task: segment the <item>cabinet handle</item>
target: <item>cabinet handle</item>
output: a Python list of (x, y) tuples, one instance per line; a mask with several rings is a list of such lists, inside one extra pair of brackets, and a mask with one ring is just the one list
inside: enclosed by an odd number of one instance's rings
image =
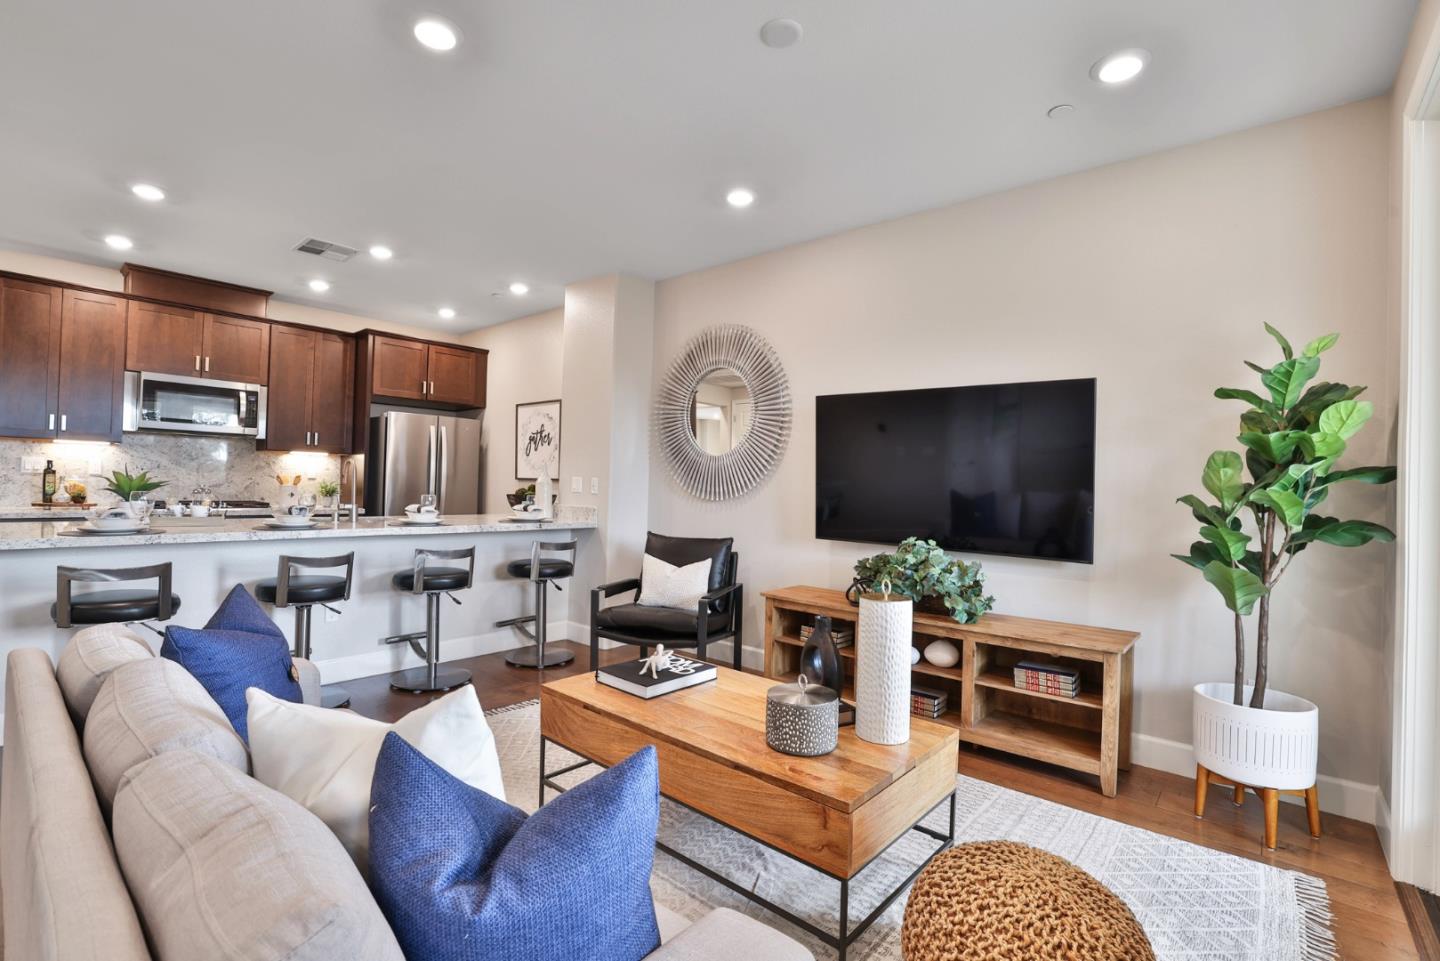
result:
[(208, 373), (210, 370), (210, 364), (211, 358), (207, 355), (204, 361), (204, 371)]
[(67, 431), (67, 421), (68, 419), (66, 414), (62, 413), (60, 416), (60, 428), (61, 432)]
[(319, 446), (319, 438), (318, 431), (315, 431), (314, 434), (313, 446)]
[(429, 394), (433, 396), (434, 390), (433, 381), (429, 381)]
[(201, 371), (201, 355), (195, 355), (195, 369), (197, 372)]
[(306, 436), (306, 440), (305, 442), (306, 446), (310, 446), (311, 442), (311, 432), (307, 430)]
[(422, 379), (422, 394), (428, 393), (428, 382)]
[(48, 417), (48, 428), (46, 429), (53, 431), (55, 428), (55, 413), (50, 413)]

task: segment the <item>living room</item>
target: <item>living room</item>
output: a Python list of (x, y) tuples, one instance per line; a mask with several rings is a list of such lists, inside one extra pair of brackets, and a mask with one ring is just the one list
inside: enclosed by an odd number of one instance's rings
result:
[[(1440, 446), (1422, 427), (1434, 417), (1440, 2), (1333, 0), (1199, 8), (1046, 2), (1006, 7), (472, 4), (125, 10), (16, 3), (0, 33), (0, 77), (9, 82), (0, 262), (0, 451), (13, 477), (0, 502), (6, 681), (0, 884), (7, 958), (379, 957), (814, 958), (1440, 958), (1440, 784), (1434, 699), (1440, 516), (1427, 497)], [(207, 836), (206, 818), (238, 797), (283, 827), (294, 856), (263, 895)], [(270, 856), (231, 812), (234, 845)], [(84, 870), (52, 860), (79, 836)], [(96, 598), (140, 570), (125, 598)]]

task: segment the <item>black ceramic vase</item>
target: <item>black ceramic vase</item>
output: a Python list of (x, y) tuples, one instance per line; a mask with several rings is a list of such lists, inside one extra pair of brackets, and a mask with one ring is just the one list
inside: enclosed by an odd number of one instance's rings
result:
[(842, 692), (844, 679), (839, 652), (834, 642), (831, 630), (831, 619), (827, 616), (817, 616), (814, 628), (802, 649), (800, 657), (799, 672), (805, 674), (809, 682), (834, 690), (838, 694)]

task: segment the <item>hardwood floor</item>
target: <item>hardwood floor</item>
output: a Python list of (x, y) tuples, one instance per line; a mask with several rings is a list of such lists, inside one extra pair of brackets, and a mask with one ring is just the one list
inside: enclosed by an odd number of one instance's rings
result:
[[(1193, 779), (1138, 766), (1120, 775), (1118, 796), (1108, 799), (1099, 793), (1097, 779), (991, 751), (961, 747), (958, 768), (961, 773), (1165, 835), (1322, 878), (1327, 883), (1341, 958), (1351, 961), (1428, 961), (1435, 955), (1420, 955), (1397, 886), (1392, 881), (1373, 826), (1357, 821), (1325, 814), (1321, 840), (1309, 838), (1303, 806), (1281, 804), (1279, 847), (1269, 854), (1262, 849), (1263, 817), (1261, 801), (1251, 794), (1240, 809), (1233, 806), (1226, 791), (1212, 791), (1204, 820), (1193, 818)], [(471, 670), (482, 704), (488, 710), (538, 698), (541, 683), (582, 672), (588, 668), (588, 645), (554, 641), (550, 646), (570, 649), (577, 657), (570, 665), (541, 672), (509, 667), (499, 653), (447, 663)], [(439, 695), (415, 695), (391, 691), (384, 675), (344, 682), (352, 697), (352, 708), (362, 714), (391, 722)], [(602, 661), (609, 662), (636, 656), (633, 648), (602, 651)], [(1423, 903), (1417, 896), (1413, 900), (1425, 917)]]

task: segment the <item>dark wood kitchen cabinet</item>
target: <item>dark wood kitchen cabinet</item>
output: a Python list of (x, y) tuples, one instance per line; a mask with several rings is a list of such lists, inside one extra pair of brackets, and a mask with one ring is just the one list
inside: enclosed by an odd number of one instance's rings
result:
[(265, 385), (268, 379), (271, 325), (263, 321), (212, 314), (182, 307), (131, 301), (129, 305), (125, 353), (126, 369)]
[(487, 355), (468, 348), (460, 348), (431, 343), (428, 348), (429, 393), (427, 399), (438, 403), (470, 408), (484, 406), (486, 389), (486, 367)]
[(318, 331), (276, 325), (271, 332), (270, 345), (267, 429), (264, 447), (273, 450), (310, 450), (334, 453), (350, 453), (350, 420), (353, 397), (353, 338)]
[(428, 345), (421, 341), (376, 335), (371, 338), (372, 366), (372, 392), (375, 396), (398, 399), (424, 400), (428, 398)]
[(126, 311), (123, 298), (0, 277), (0, 435), (13, 437), (111, 441), (121, 440)]
[(482, 350), (372, 333), (369, 337), (371, 396), (383, 399), (422, 401), (427, 406), (461, 409), (483, 407), (485, 403), (486, 352)]

